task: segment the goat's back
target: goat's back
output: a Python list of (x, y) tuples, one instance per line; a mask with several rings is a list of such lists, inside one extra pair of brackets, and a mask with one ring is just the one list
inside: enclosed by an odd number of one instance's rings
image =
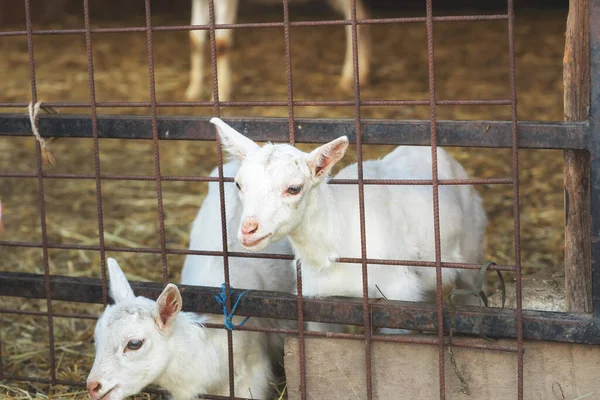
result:
[[(377, 258), (406, 257), (431, 261), (436, 260), (433, 245), (434, 236), (433, 225), (433, 191), (431, 185), (366, 185), (364, 190), (369, 257)], [(440, 228), (444, 261), (454, 258), (461, 258), (462, 262), (479, 262), (483, 254), (483, 234), (487, 226), (487, 219), (483, 210), (481, 197), (471, 185), (439, 185), (439, 202)], [(432, 180), (432, 161), (431, 146), (400, 146), (381, 160), (364, 161), (363, 174), (366, 179)], [(469, 179), (468, 175), (462, 166), (442, 148), (438, 148), (438, 179)], [(348, 186), (344, 187), (340, 185), (336, 190), (336, 200), (344, 204), (344, 208), (350, 211), (350, 218), (358, 224), (358, 201), (355, 188)], [(342, 169), (335, 177), (342, 179), (352, 179), (357, 177), (357, 169), (355, 164)], [(401, 248), (388, 245), (390, 240), (409, 244)], [(455, 254), (458, 247), (460, 254)]]

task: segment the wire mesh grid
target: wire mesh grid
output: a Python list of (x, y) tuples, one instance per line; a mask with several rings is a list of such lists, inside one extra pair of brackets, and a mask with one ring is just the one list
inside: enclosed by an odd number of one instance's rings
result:
[[(215, 24), (214, 1), (209, 1), (209, 24), (200, 26), (152, 26), (150, 0), (144, 0), (146, 27), (116, 28), (91, 28), (88, 0), (84, 0), (85, 29), (32, 29), (30, 0), (24, 0), (26, 15), (26, 30), (0, 32), (0, 36), (26, 36), (31, 84), (31, 100), (37, 103), (35, 56), (32, 38), (37, 35), (85, 34), (90, 96), (89, 102), (44, 102), (48, 107), (77, 107), (90, 109), (92, 138), (94, 143), (94, 174), (54, 174), (44, 171), (41, 148), (36, 144), (37, 173), (1, 173), (0, 177), (37, 178), (42, 242), (1, 241), (0, 245), (42, 248), (47, 311), (29, 312), (0, 309), (0, 313), (11, 313), (47, 316), (50, 351), (50, 378), (13, 376), (4, 374), (0, 356), (0, 379), (45, 382), (51, 384), (83, 385), (81, 382), (57, 380), (53, 322), (55, 317), (96, 318), (86, 314), (55, 313), (51, 304), (57, 293), (52, 289), (48, 249), (75, 249), (100, 251), (102, 303), (108, 304), (107, 277), (105, 255), (107, 251), (152, 253), (161, 255), (163, 284), (168, 282), (169, 270), (167, 254), (187, 254), (222, 256), (224, 260), (224, 275), (227, 311), (231, 310), (231, 302), (228, 259), (232, 257), (246, 257), (293, 260), (292, 256), (272, 254), (252, 254), (229, 252), (227, 242), (224, 183), (234, 180), (223, 175), (223, 157), (220, 143), (217, 136), (218, 177), (163, 176), (160, 169), (158, 107), (212, 107), (217, 117), (223, 107), (266, 106), (285, 106), (288, 110), (288, 138), (291, 145), (296, 143), (294, 108), (305, 106), (354, 106), (354, 126), (356, 141), (358, 179), (332, 179), (329, 184), (357, 185), (360, 209), (361, 258), (340, 258), (339, 262), (360, 264), (362, 268), (363, 292), (362, 304), (363, 334), (333, 333), (305, 331), (305, 300), (302, 294), (302, 266), (297, 262), (297, 330), (238, 327), (242, 331), (275, 332), (298, 336), (300, 349), (300, 398), (307, 399), (306, 381), (305, 337), (334, 337), (365, 341), (366, 398), (373, 399), (371, 342), (376, 341), (414, 343), (439, 347), (439, 398), (446, 399), (444, 359), (448, 340), (445, 331), (442, 286), (442, 268), (480, 269), (480, 265), (474, 264), (442, 262), (440, 238), (438, 189), (440, 185), (513, 184), (514, 243), (515, 265), (493, 265), (490, 270), (515, 272), (517, 306), (514, 311), (516, 346), (509, 346), (456, 343), (455, 346), (513, 352), (517, 353), (517, 399), (523, 399), (523, 325), (520, 254), (518, 137), (516, 78), (514, 38), (514, 0), (508, 0), (507, 13), (498, 15), (433, 16), (432, 0), (426, 0), (426, 17), (408, 18), (357, 19), (356, 0), (351, 0), (351, 19), (345, 20), (291, 22), (289, 15), (288, 0), (283, 0), (283, 22), (226, 24)], [(440, 100), (436, 98), (433, 31), (436, 22), (486, 21), (505, 20), (508, 26), (510, 85), (510, 98), (499, 100)], [(436, 107), (450, 105), (511, 106), (511, 123), (512, 175), (506, 178), (492, 179), (438, 180), (437, 147), (439, 143)], [(357, 31), (362, 24), (422, 23), (426, 24), (429, 80), (429, 100), (361, 100), (360, 92)], [(431, 185), (433, 189), (435, 248), (435, 262), (372, 259), (368, 257), (366, 242), (364, 185)], [(381, 180), (363, 178), (363, 124), (361, 117), (361, 106), (412, 106), (429, 106), (430, 119), (428, 124), (431, 144), (432, 180)], [(244, 28), (284, 28), (287, 101), (219, 101), (216, 33), (217, 29), (239, 29)], [(373, 304), (369, 301), (367, 268), (369, 264), (417, 266), (436, 269), (436, 323), (437, 339), (413, 338), (409, 336), (380, 336), (372, 333)], [(352, 54), (354, 73), (354, 99), (347, 101), (295, 101), (292, 85), (292, 54), (290, 44), (290, 27), (345, 25), (352, 28)], [(205, 30), (209, 32), (214, 101), (180, 102), (157, 102), (155, 90), (154, 61), (152, 37), (154, 32), (192, 30)], [(162, 192), (163, 181), (219, 182), (223, 252), (171, 249), (166, 246)], [(147, 40), (150, 102), (96, 102), (91, 34), (122, 33), (145, 32)], [(137, 180), (154, 181), (157, 194), (160, 248), (130, 248), (105, 245), (101, 186), (103, 180)], [(150, 107), (153, 150), (154, 176), (102, 175), (99, 154), (99, 122), (98, 109), (108, 107)], [(99, 246), (48, 243), (44, 185), (45, 179), (86, 179), (95, 181)], [(232, 331), (227, 330), (230, 397), (201, 396), (208, 399), (235, 398)], [(0, 107), (25, 107), (29, 103), (5, 102)], [(208, 324), (213, 328), (223, 329), (224, 325)]]

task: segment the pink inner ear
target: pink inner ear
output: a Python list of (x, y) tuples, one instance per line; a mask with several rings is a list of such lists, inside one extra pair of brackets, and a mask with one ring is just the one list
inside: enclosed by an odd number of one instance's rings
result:
[(175, 293), (169, 292), (166, 297), (164, 302), (161, 302), (159, 309), (159, 315), (163, 326), (166, 326), (169, 320), (178, 310), (179, 306), (177, 297)]
[(317, 177), (321, 176), (334, 163), (340, 160), (343, 156), (344, 150), (345, 148), (344, 143), (337, 143), (325, 149), (324, 148), (315, 161), (313, 168), (314, 168), (314, 175)]
[(325, 162), (325, 160), (326, 159), (320, 158), (318, 163), (319, 164), (315, 166), (315, 176), (319, 177), (320, 176), (324, 173), (329, 163)]

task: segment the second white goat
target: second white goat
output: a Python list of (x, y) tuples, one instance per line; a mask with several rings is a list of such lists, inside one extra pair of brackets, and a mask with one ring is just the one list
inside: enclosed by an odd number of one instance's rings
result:
[[(172, 284), (167, 285), (156, 302), (144, 297), (136, 297), (124, 274), (114, 259), (108, 259), (110, 282), (110, 294), (116, 304), (107, 307), (96, 325), (95, 334), (96, 354), (93, 367), (87, 379), (87, 388), (90, 399), (119, 400), (138, 393), (147, 385), (155, 384), (169, 391), (175, 400), (191, 400), (200, 394), (229, 395), (227, 332), (221, 330), (207, 329), (202, 325), (210, 320), (194, 313), (181, 312), (182, 300), (178, 287)], [(274, 380), (266, 340), (263, 333), (234, 331), (234, 342), (233, 353), (235, 369), (235, 396), (267, 398), (270, 391), (269, 382)], [(239, 323), (242, 317), (234, 317), (234, 323)]]

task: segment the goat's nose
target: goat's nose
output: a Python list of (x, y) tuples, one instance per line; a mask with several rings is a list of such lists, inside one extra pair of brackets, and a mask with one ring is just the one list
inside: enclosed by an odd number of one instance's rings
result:
[(244, 221), (242, 225), (241, 230), (244, 235), (247, 235), (255, 233), (258, 229), (259, 225), (257, 221), (255, 220), (246, 220), (248, 221)]
[(101, 382), (97, 381), (88, 381), (86, 386), (88, 390), (89, 397), (94, 400), (102, 388)]

